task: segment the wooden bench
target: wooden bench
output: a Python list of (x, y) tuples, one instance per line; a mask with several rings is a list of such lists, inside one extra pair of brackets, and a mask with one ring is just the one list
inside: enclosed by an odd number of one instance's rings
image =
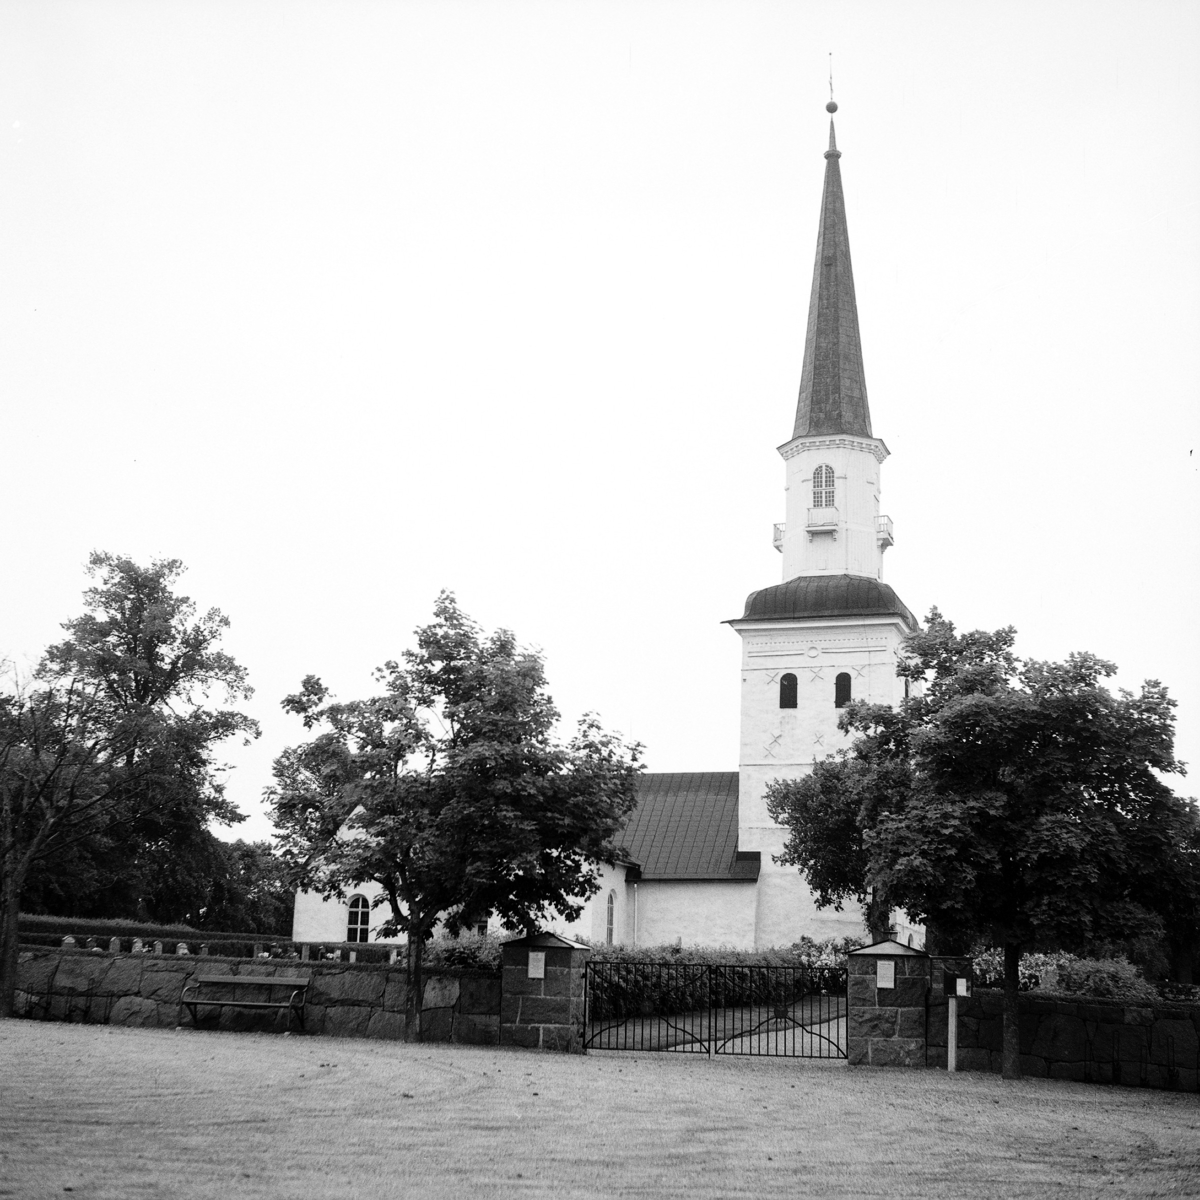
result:
[[(181, 1005), (189, 1009), (194, 1025), (198, 1025), (198, 1008), (203, 1007), (287, 1010), (289, 1030), (293, 1013), (298, 1017), (300, 1028), (304, 1029), (304, 1010), (307, 990), (311, 982), (310, 978), (279, 975), (271, 976), (227, 975), (197, 975), (182, 989)], [(250, 988), (259, 989), (261, 998), (253, 998), (201, 995), (206, 990), (218, 987), (238, 990)], [(292, 989), (287, 999), (272, 998), (272, 990), (282, 988)]]

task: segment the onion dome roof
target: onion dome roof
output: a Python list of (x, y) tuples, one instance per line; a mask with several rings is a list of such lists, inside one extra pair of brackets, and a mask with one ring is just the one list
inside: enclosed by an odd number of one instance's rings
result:
[(830, 617), (888, 615), (901, 617), (909, 628), (916, 630), (918, 622), (890, 586), (874, 578), (849, 575), (797, 576), (783, 583), (752, 592), (747, 599), (742, 620), (783, 620)]

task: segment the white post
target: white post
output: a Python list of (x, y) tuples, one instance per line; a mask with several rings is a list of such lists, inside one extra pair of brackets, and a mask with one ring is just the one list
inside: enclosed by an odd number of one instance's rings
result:
[(951, 993), (948, 997), (947, 1057), (947, 1072), (956, 1072), (957, 1040), (957, 994)]

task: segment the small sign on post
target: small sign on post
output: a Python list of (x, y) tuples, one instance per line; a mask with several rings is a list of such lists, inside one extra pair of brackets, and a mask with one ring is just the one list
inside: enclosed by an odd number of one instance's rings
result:
[(546, 955), (545, 951), (534, 951), (532, 950), (528, 952), (528, 978), (533, 979), (545, 979), (545, 965)]
[(970, 982), (968, 976), (961, 976), (949, 971), (944, 971), (944, 993), (947, 998), (947, 1072), (957, 1072), (957, 1006), (959, 997), (967, 998), (970, 994)]

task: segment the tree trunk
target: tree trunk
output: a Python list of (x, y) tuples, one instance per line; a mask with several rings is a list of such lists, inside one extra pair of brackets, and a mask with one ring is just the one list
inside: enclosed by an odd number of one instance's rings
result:
[(1004, 948), (1004, 983), (1002, 1049), (1002, 1077), (1006, 1079), (1021, 1078), (1018, 1005), (1019, 985), (1019, 967), (1021, 955), (1021, 945), (1017, 942), (1006, 942)]
[(412, 1042), (419, 1041), (421, 1036), (420, 1026), (423, 995), (423, 955), (425, 940), (422, 932), (409, 929), (406, 956), (405, 1040)]
[(874, 888), (868, 894), (865, 916), (865, 923), (872, 943), (884, 941), (892, 936), (890, 919), (891, 909), (884, 896)]
[(20, 881), (14, 872), (6, 870), (0, 882), (0, 1018), (12, 1017), (14, 1012), (18, 965), (18, 920), (20, 893)]
[(1190, 986), (1194, 983), (1194, 964), (1200, 944), (1200, 937), (1194, 933), (1189, 936), (1173, 939), (1170, 944), (1171, 972), (1175, 982)]

